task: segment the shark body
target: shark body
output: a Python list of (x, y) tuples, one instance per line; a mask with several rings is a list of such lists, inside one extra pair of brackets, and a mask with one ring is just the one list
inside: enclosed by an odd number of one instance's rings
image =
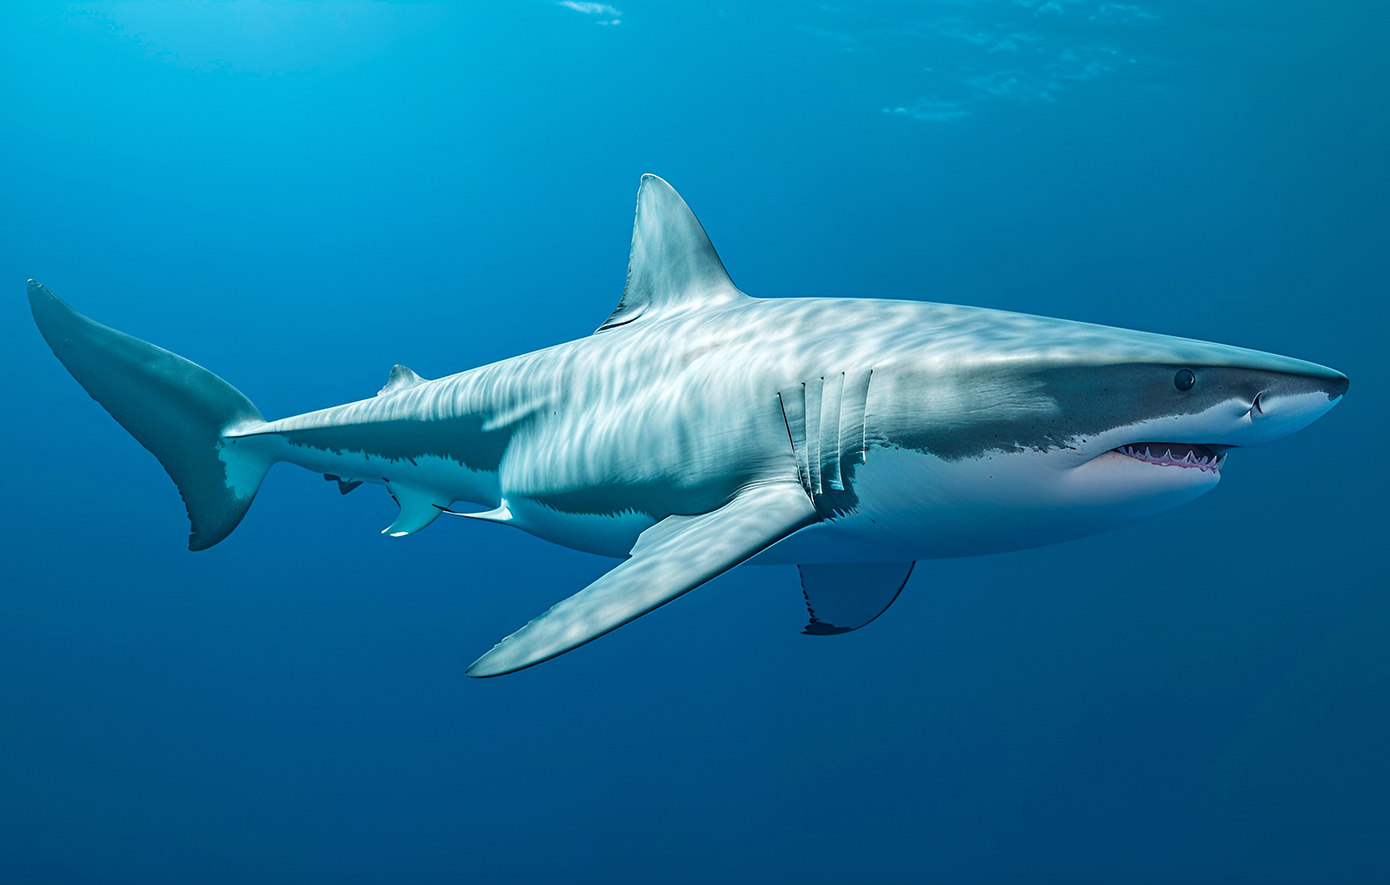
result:
[(569, 547), (623, 559), (612, 571), (511, 635), (470, 667), (469, 675), (493, 677), (547, 660), (628, 622), (743, 562), (798, 564), (810, 612), (807, 633), (843, 633), (873, 620), (896, 598), (917, 560), (1019, 549), (1090, 535), (1148, 518), (1192, 500), (1218, 484), (1229, 450), (1280, 438), (1309, 424), (1341, 400), (1346, 376), (1314, 363), (1224, 345), (972, 307), (866, 299), (755, 299), (737, 290), (691, 210), (664, 180), (643, 176), (626, 288), (619, 306), (595, 335), (444, 378), (426, 381), (400, 365), (371, 399), (269, 422), (232, 386), (178, 356), (91, 322), (31, 280), (30, 300), (40, 331), (77, 380), (165, 465), (189, 506), (191, 550), (207, 548), (235, 529), (271, 464), (284, 460), (324, 474), (347, 492), (366, 482), (385, 485), (401, 508), (387, 535), (408, 535), (449, 514), (509, 525)]

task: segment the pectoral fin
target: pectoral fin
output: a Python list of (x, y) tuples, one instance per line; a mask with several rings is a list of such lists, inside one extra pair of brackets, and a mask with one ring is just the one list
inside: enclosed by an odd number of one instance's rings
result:
[(698, 516), (671, 516), (644, 532), (627, 560), (578, 593), (566, 599), (503, 640), (468, 669), (468, 676), (487, 677), (508, 673), (543, 662), (586, 643), (670, 601), (739, 564), (818, 518), (816, 511), (800, 482), (779, 482), (747, 486), (721, 508)]
[(908, 580), (915, 563), (858, 563), (799, 565), (801, 580), (810, 620), (803, 632), (810, 635), (832, 635), (851, 631), (864, 626), (878, 617), (895, 601)]

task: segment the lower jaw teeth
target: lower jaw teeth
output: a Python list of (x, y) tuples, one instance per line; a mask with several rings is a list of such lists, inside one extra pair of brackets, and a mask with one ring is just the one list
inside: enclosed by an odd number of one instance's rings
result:
[(1203, 456), (1189, 450), (1182, 459), (1173, 458), (1171, 449), (1164, 449), (1161, 455), (1155, 455), (1152, 451), (1153, 446), (1145, 446), (1141, 451), (1131, 444), (1118, 448), (1119, 452), (1135, 459), (1161, 466), (1174, 466), (1186, 468), (1196, 468), (1203, 472), (1218, 472), (1225, 459), (1222, 455)]

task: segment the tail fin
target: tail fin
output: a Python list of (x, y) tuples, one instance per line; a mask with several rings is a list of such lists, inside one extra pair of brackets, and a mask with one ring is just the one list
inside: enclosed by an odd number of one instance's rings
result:
[(84, 389), (161, 462), (181, 492), (190, 520), (189, 550), (203, 550), (219, 542), (236, 527), (247, 510), (273, 460), (255, 451), (251, 443), (223, 438), (226, 429), (264, 421), (262, 415), (246, 397), (212, 373), (172, 353), (96, 323), (79, 314), (44, 287), (30, 279), (27, 292), (35, 321), (53, 352)]

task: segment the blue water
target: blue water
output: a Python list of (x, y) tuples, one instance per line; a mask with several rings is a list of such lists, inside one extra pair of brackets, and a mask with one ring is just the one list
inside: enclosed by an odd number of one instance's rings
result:
[[(529, 3), (5, 3), (0, 13), (0, 367), (7, 380), (0, 477), (0, 880), (7, 882), (914, 882), (1355, 882), (1390, 878), (1390, 677), (1386, 483), (1390, 108), (1387, 3), (1004, 1), (730, 4), (618, 2), (617, 7)], [(32, 326), (22, 284), (34, 276), (88, 315), (211, 367), (274, 418), (372, 395), (397, 361), (431, 378), (590, 333), (618, 303), (639, 174), (667, 177), (699, 214), (739, 287), (756, 296), (844, 295), (957, 301), (1215, 340), (1316, 360), (1352, 377), (1345, 403), (1297, 436), (1231, 457), (1220, 489), (1175, 513), (1101, 537), (1017, 554), (923, 563), (892, 610), (860, 633), (808, 638), (794, 569), (740, 569), (578, 652), (518, 675), (479, 683), (462, 670), (497, 640), (611, 565), (495, 526), (449, 521), (400, 541), (379, 536), (396, 507), (373, 486), (345, 497), (315, 474), (277, 467), (239, 531), (208, 553), (187, 553), (184, 507), (161, 468), (67, 376)]]

